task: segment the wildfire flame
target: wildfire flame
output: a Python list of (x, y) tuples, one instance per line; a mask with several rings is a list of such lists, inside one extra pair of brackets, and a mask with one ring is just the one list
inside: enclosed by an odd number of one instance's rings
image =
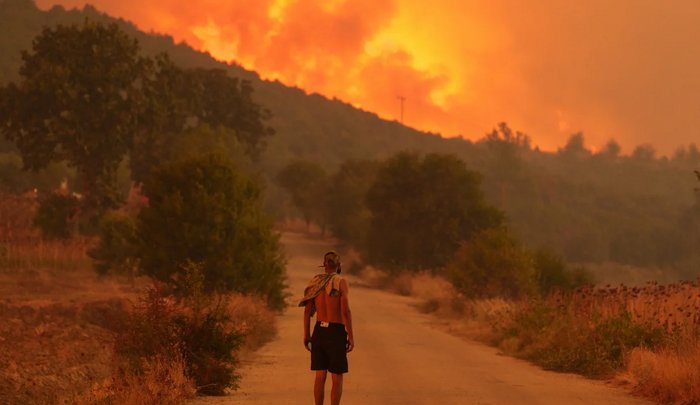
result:
[[(423, 2), (408, 0), (199, 0), (186, 2), (175, 0), (90, 0), (98, 10), (130, 20), (143, 30), (168, 34), (223, 61), (234, 61), (266, 78), (344, 100), (388, 119), (399, 119), (403, 102), (404, 123), (415, 128), (474, 139), (479, 138), (500, 121), (508, 121), (512, 126), (530, 133), (535, 143), (545, 150), (560, 147), (571, 132), (586, 130), (586, 139), (600, 146), (613, 136), (627, 146), (652, 133), (678, 134), (664, 117), (648, 123), (638, 117), (664, 114), (696, 116), (694, 109), (700, 89), (700, 80), (689, 81), (700, 67), (700, 42), (693, 40), (700, 35), (700, 6), (693, 0), (679, 0), (672, 11), (661, 3), (649, 2), (643, 7), (633, 0), (614, 2), (595, 0), (583, 3), (552, 0), (536, 2), (472, 0), (468, 1), (438, 0)], [(665, 76), (646, 48), (668, 53), (669, 41), (682, 40), (687, 64)], [(666, 104), (653, 97), (669, 93), (657, 83), (659, 79), (674, 80), (673, 88), (686, 85), (695, 99), (673, 95)], [(81, 0), (37, 0), (38, 7), (49, 8), (57, 3), (67, 8), (82, 7), (88, 2)], [(668, 136), (656, 140), (679, 143), (690, 140), (688, 134)], [(681, 32), (676, 35), (658, 19), (660, 15)], [(638, 91), (642, 85), (648, 100), (640, 103)], [(656, 29), (663, 31), (665, 37), (653, 38)], [(649, 41), (634, 42), (639, 34)]]

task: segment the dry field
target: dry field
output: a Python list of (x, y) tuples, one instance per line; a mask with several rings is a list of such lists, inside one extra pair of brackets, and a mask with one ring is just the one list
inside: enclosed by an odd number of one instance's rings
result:
[[(147, 278), (101, 277), (96, 275), (86, 254), (93, 241), (78, 238), (63, 242), (43, 240), (31, 224), (36, 202), (32, 195), (18, 196), (1, 195), (0, 200), (0, 404), (104, 403), (149, 403), (156, 397), (160, 403), (178, 403), (193, 392), (183, 373), (183, 365), (175, 363), (164, 364), (156, 359), (149, 363), (146, 377), (136, 379), (132, 376), (120, 375), (114, 357), (115, 332), (123, 328), (130, 312), (152, 283)], [(236, 329), (247, 333), (241, 352), (254, 350), (275, 336), (274, 315), (260, 299), (239, 295), (228, 296), (228, 308)], [(180, 393), (164, 392), (171, 387), (185, 387)]]
[(516, 302), (501, 299), (469, 300), (459, 296), (443, 278), (429, 274), (403, 275), (391, 278), (374, 269), (365, 268), (361, 276), (369, 284), (391, 290), (399, 294), (420, 298), (419, 309), (435, 315), (435, 323), (460, 336), (484, 341), (497, 346), (505, 353), (527, 359), (546, 368), (579, 373), (621, 384), (638, 394), (662, 403), (689, 404), (700, 404), (700, 282), (688, 281), (662, 285), (656, 282), (651, 282), (635, 287), (605, 285), (580, 289), (570, 294), (553, 294), (543, 299)]

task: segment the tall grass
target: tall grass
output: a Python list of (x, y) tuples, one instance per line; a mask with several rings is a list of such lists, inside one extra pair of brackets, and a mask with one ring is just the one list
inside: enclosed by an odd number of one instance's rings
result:
[(661, 402), (684, 403), (700, 403), (700, 281), (686, 281), (668, 284), (649, 282), (633, 287), (622, 285), (589, 286), (566, 293), (557, 291), (543, 298), (531, 298), (519, 300), (490, 299), (472, 300), (460, 297), (443, 278), (427, 273), (389, 277), (376, 269), (368, 268), (362, 274), (369, 284), (403, 295), (409, 295), (419, 299), (418, 309), (437, 315), (451, 332), (471, 338), (475, 338), (499, 347), (504, 353), (527, 359), (548, 369), (573, 372), (596, 378), (612, 378), (627, 383), (632, 390)]
[[(33, 225), (33, 217), (37, 204), (35, 196), (0, 195), (0, 337), (0, 382), (0, 398), (6, 398), (12, 403), (162, 403), (169, 404), (182, 403), (197, 390), (191, 373), (192, 362), (180, 353), (172, 352), (165, 356), (158, 354), (142, 358), (137, 369), (127, 367), (119, 348), (124, 349), (123, 332), (134, 329), (135, 303), (151, 281), (144, 278), (131, 279), (115, 276), (98, 277), (86, 253), (94, 243), (91, 239), (77, 237), (62, 241), (43, 239)], [(276, 332), (274, 313), (261, 298), (236, 294), (220, 299), (224, 331), (242, 336), (241, 351), (246, 352), (255, 350), (273, 338)], [(191, 314), (180, 308), (180, 317), (191, 318)], [(189, 335), (200, 341), (199, 334), (195, 331)], [(206, 319), (194, 326), (206, 323)]]

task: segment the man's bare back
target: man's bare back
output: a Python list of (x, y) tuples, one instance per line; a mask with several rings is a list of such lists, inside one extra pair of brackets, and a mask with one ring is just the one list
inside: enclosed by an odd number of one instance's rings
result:
[(347, 282), (344, 280), (340, 280), (340, 296), (331, 296), (325, 291), (320, 294), (314, 299), (313, 304), (316, 310), (316, 317), (318, 321), (325, 322), (346, 324), (346, 323), (342, 314), (342, 298), (347, 298), (348, 293)]

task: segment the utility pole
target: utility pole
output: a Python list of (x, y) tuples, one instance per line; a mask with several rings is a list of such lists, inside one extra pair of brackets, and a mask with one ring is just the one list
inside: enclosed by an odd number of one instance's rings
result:
[(397, 97), (400, 101), (400, 123), (403, 124), (404, 118), (404, 103), (406, 99), (406, 97), (402, 96), (397, 96)]

